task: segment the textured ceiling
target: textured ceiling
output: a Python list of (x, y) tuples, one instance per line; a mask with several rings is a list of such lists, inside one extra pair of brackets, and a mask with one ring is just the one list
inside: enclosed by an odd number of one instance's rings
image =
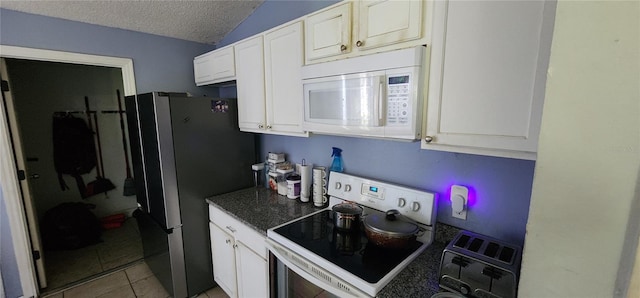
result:
[(157, 0), (135, 1), (96, 1), (92, 0), (76, 1), (28, 1), (0, 0), (0, 7), (6, 9), (70, 20), (111, 27), (136, 31), (209, 44), (214, 44), (218, 42), (244, 20), (261, 4), (264, 0), (209, 0), (191, 1), (175, 0), (167, 1)]

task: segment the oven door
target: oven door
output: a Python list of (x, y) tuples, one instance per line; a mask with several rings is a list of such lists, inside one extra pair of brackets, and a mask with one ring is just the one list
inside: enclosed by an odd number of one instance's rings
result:
[(303, 257), (267, 238), (267, 246), (269, 250), (270, 280), (270, 294), (271, 298), (294, 297), (314, 297), (321, 295), (320, 297), (371, 297), (351, 285), (333, 274), (310, 262)]

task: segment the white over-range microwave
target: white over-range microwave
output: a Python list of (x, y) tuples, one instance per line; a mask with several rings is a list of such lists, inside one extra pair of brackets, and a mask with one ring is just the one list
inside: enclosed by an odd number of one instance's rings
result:
[(306, 66), (302, 68), (304, 99), (304, 110), (303, 129), (313, 133), (408, 140), (420, 139), (421, 135), (423, 92), (423, 71), (428, 58), (426, 46), (421, 46), (407, 49)]

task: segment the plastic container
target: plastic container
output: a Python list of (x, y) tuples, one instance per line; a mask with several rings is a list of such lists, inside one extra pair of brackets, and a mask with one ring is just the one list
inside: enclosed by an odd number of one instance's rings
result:
[(287, 195), (288, 193), (287, 177), (292, 173), (293, 173), (293, 169), (280, 169), (276, 170), (277, 175), (276, 178), (277, 188), (278, 194), (283, 195)]
[(290, 199), (296, 199), (300, 197), (300, 193), (301, 179), (300, 175), (294, 174), (287, 176), (287, 197)]
[(268, 172), (268, 186), (271, 190), (276, 191), (277, 191), (278, 188), (277, 183), (277, 178), (278, 174), (275, 172)]
[(342, 149), (336, 147), (332, 147), (332, 156), (333, 158), (332, 163), (330, 167), (330, 171), (335, 172), (343, 172), (343, 163), (341, 154), (342, 150)]

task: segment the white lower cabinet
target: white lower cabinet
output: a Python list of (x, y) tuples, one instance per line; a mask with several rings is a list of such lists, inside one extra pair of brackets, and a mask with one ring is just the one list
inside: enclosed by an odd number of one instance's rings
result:
[(236, 260), (237, 272), (238, 291), (239, 297), (268, 297), (268, 261), (261, 257), (245, 245), (240, 241), (236, 241)]
[(219, 209), (210, 205), (210, 229), (214, 279), (223, 290), (231, 297), (269, 297), (269, 284), (267, 253), (264, 236), (248, 227)]
[(233, 236), (229, 235), (216, 225), (209, 222), (210, 228), (212, 255), (214, 274), (214, 279), (223, 290), (231, 297), (236, 297), (238, 293), (237, 288), (236, 276), (235, 249), (234, 247), (235, 243)]

